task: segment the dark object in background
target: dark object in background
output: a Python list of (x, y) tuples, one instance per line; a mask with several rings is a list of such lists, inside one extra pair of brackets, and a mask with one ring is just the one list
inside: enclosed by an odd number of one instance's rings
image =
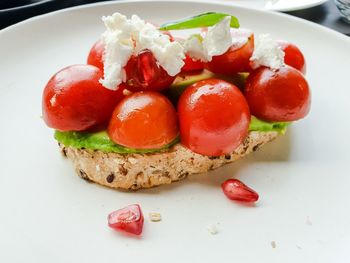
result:
[[(37, 15), (42, 14), (58, 9), (60, 5), (54, 0), (0, 0), (0, 29), (28, 18)], [(64, 2), (66, 1), (61, 1)]]
[(321, 5), (315, 7), (302, 10), (287, 12), (288, 14), (301, 18), (317, 23), (349, 36), (350, 36), (350, 25), (343, 20), (338, 9), (337, 8), (333, 0), (328, 0), (327, 2)]
[(0, 29), (4, 28), (8, 26), (16, 23), (31, 17), (43, 14), (61, 9), (78, 5), (92, 3), (96, 2), (100, 2), (103, 0), (0, 0)]

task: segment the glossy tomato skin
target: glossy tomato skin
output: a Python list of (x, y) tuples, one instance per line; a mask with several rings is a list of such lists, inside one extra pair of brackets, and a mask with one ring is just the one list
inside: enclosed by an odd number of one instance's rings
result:
[(45, 122), (49, 127), (62, 131), (83, 131), (98, 125), (106, 125), (116, 105), (123, 97), (122, 90), (113, 91), (105, 88), (99, 83), (102, 74), (101, 70), (94, 66), (90, 65), (74, 65), (65, 68), (55, 74), (48, 82), (44, 90), (42, 100), (42, 106), (43, 118)]
[(184, 73), (191, 73), (201, 71), (204, 69), (204, 64), (202, 61), (198, 60), (194, 60), (188, 55), (186, 55), (184, 61), (185, 64), (184, 65), (181, 69), (181, 72)]
[(250, 57), (252, 56), (254, 49), (254, 36), (255, 35), (251, 34), (246, 44), (239, 48), (232, 46), (228, 51), (221, 55), (213, 56), (210, 62), (205, 63), (205, 68), (214, 73), (220, 74), (231, 75), (235, 74), (239, 72), (247, 72), (251, 71), (250, 62)]
[(179, 99), (178, 106), (178, 110), (180, 126), (180, 134), (182, 144), (194, 152), (204, 155), (213, 156), (218, 156), (233, 152), (243, 141), (247, 135), (250, 121), (250, 114), (248, 105), (244, 97), (238, 88), (232, 84), (218, 79), (208, 79), (197, 82), (186, 89)]
[(133, 55), (129, 60), (127, 64), (124, 68), (126, 73), (126, 88), (131, 91), (160, 91), (165, 89), (169, 87), (174, 80), (176, 76), (170, 76), (159, 64), (151, 51), (147, 50), (143, 50), (136, 56)]
[(304, 56), (300, 49), (295, 45), (286, 41), (282, 40), (279, 40), (278, 43), (279, 45), (285, 53), (284, 62), (288, 65), (298, 70), (304, 74), (306, 73), (306, 64)]
[(302, 118), (306, 116), (310, 110), (311, 96), (308, 84), (301, 72), (289, 66), (284, 66), (277, 70), (273, 70), (265, 67), (261, 67), (253, 71), (247, 79), (245, 90), (245, 96), (249, 105), (252, 114), (261, 119), (268, 121), (294, 121)]
[(103, 59), (105, 47), (105, 45), (101, 39), (94, 43), (94, 44), (90, 50), (87, 60), (87, 64), (92, 65), (97, 67), (103, 71), (104, 70)]
[(143, 149), (154, 149), (159, 148), (168, 144), (174, 140), (178, 134), (178, 127), (177, 114), (175, 108), (167, 98), (159, 93), (147, 91), (148, 92), (137, 92), (130, 95), (120, 102), (115, 109), (112, 115), (108, 128), (109, 137), (116, 143), (130, 148)]

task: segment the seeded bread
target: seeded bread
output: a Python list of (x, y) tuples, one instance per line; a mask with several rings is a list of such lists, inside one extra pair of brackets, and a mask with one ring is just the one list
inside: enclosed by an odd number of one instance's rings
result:
[(106, 153), (98, 150), (80, 149), (65, 146), (60, 143), (60, 148), (64, 156), (73, 161), (77, 174), (82, 178), (108, 187), (135, 190), (142, 188), (148, 188), (181, 180), (185, 178), (190, 174), (203, 173), (239, 159), (256, 150), (266, 143), (274, 139), (278, 136), (278, 132), (273, 131), (267, 132), (251, 131), (245, 140), (233, 153), (218, 157), (210, 157), (197, 154), (191, 151), (180, 144), (174, 146), (166, 152), (147, 154), (128, 154)]

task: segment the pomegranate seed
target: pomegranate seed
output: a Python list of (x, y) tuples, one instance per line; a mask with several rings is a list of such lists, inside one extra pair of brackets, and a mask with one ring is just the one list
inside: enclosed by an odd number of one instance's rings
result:
[(141, 235), (143, 227), (144, 219), (140, 206), (138, 204), (134, 204), (132, 205), (126, 206), (126, 207), (113, 212), (108, 215), (108, 223), (109, 227), (119, 231), (123, 231), (137, 235)]
[(124, 68), (126, 73), (126, 88), (129, 90), (134, 92), (139, 91), (159, 91), (168, 88), (175, 78), (175, 76), (168, 75), (167, 71), (161, 67), (151, 51), (149, 50), (142, 50), (137, 56), (133, 55), (129, 60)]
[(247, 202), (255, 202), (258, 200), (259, 196), (255, 191), (240, 181), (236, 179), (228, 179), (221, 185), (224, 193), (229, 199), (238, 201)]

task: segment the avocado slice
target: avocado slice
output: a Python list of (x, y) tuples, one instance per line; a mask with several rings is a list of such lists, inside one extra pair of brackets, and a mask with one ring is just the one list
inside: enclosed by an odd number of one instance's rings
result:
[(276, 131), (282, 134), (284, 134), (285, 133), (287, 128), (290, 124), (290, 122), (267, 122), (259, 119), (254, 116), (251, 116), (251, 119), (249, 127), (249, 131)]
[(205, 70), (201, 72), (196, 74), (190, 75), (189, 74), (176, 76), (176, 78), (169, 88), (168, 88), (164, 91), (164, 95), (166, 96), (176, 105), (179, 98), (185, 89), (189, 86), (199, 81), (206, 79), (212, 78), (216, 75), (215, 74)]
[(164, 95), (168, 97), (176, 106), (178, 100), (185, 89), (189, 86), (199, 81), (212, 78), (216, 78), (224, 80), (235, 85), (242, 90), (244, 88), (245, 82), (250, 73), (239, 73), (235, 75), (231, 76), (227, 76), (216, 74), (206, 70), (203, 70), (201, 73), (190, 75), (189, 74), (176, 76), (177, 77), (170, 87), (164, 91)]
[(67, 146), (78, 148), (83, 148), (95, 150), (100, 150), (104, 152), (112, 152), (121, 154), (140, 153), (149, 153), (160, 152), (166, 150), (180, 141), (179, 136), (170, 143), (160, 148), (156, 149), (136, 149), (125, 147), (121, 145), (115, 144), (109, 137), (106, 131), (101, 131), (92, 133), (86, 132), (67, 132), (55, 131), (54, 138), (59, 142)]
[[(157, 149), (134, 149), (126, 147), (116, 144), (110, 140), (106, 131), (94, 132), (67, 132), (55, 131), (55, 139), (66, 146), (77, 148), (84, 148), (94, 150), (99, 150), (105, 152), (112, 152), (122, 154), (140, 153), (141, 154), (159, 152), (165, 151), (174, 145), (180, 142), (180, 138), (178, 137), (173, 141), (167, 145)], [(260, 120), (253, 116), (252, 115), (251, 122), (249, 127), (249, 131), (277, 131), (282, 134), (284, 134), (287, 128), (290, 123), (284, 122), (275, 122), (271, 123)]]

